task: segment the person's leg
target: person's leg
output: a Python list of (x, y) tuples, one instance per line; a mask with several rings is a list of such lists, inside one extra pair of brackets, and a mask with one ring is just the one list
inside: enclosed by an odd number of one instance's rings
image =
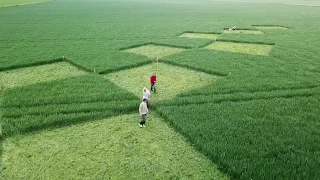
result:
[(150, 90), (153, 91), (153, 84), (151, 82), (151, 86)]
[(141, 120), (140, 125), (142, 125), (144, 127), (145, 126), (146, 118), (146, 114), (142, 114), (142, 122)]
[(156, 92), (156, 84), (154, 82), (153, 86), (153, 90), (155, 94)]
[(140, 124), (139, 122), (140, 127), (143, 127), (143, 120), (141, 118)]
[(143, 127), (145, 123), (145, 118), (146, 120), (145, 114), (142, 114), (141, 117), (142, 118), (140, 122), (140, 127)]

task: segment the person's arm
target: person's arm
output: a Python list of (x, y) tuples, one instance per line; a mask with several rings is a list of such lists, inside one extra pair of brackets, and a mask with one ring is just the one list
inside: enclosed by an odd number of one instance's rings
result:
[(142, 108), (142, 104), (140, 104), (139, 109), (139, 114), (141, 115)]

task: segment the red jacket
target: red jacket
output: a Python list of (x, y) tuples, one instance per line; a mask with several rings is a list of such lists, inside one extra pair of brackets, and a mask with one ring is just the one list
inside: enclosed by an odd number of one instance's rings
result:
[(156, 81), (156, 76), (154, 75), (153, 74), (150, 78), (150, 83), (154, 84)]

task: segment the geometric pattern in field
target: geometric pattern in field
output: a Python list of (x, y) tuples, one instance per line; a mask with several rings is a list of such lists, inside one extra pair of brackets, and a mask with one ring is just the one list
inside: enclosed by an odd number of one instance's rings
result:
[(156, 86), (157, 92), (155, 95), (152, 91), (151, 101), (157, 101), (166, 99), (170, 99), (183, 92), (188, 91), (194, 88), (198, 88), (213, 82), (217, 80), (218, 76), (211, 75), (203, 72), (200, 72), (188, 69), (161, 63), (153, 63), (144, 66), (121, 71), (112, 73), (105, 75), (105, 77), (121, 87), (124, 88), (138, 96), (140, 99), (142, 96), (142, 90), (144, 86), (150, 89), (150, 84), (149, 79), (152, 74), (156, 73), (157, 77), (157, 81)]
[(284, 30), (289, 29), (287, 27), (279, 26), (270, 26), (272, 25), (268, 26), (262, 26), (254, 25), (254, 27), (258, 28), (256, 29), (270, 30)]
[(218, 170), (217, 166), (187, 143), (183, 137), (172, 129), (160, 118), (151, 113), (147, 117), (147, 123), (145, 128), (140, 129), (138, 125), (140, 117), (138, 114), (129, 114), (75, 125), (21, 136), (16, 136), (5, 139), (3, 143), (3, 159), (0, 176), (5, 179), (171, 179), (174, 177), (178, 179), (229, 179), (229, 177)]
[(256, 55), (268, 56), (270, 52), (273, 47), (272, 45), (259, 44), (241, 43), (225, 42), (221, 42), (217, 41), (219, 42), (215, 42), (205, 47), (205, 48), (210, 49), (212, 49), (220, 51), (237, 52), (240, 53)]
[(36, 83), (40, 82), (51, 81), (53, 80), (65, 78), (73, 76), (77, 76), (86, 74), (86, 72), (80, 70), (66, 62), (58, 62), (58, 63), (29, 67), (11, 70), (4, 71), (0, 72), (0, 85), (9, 88), (18, 86), (22, 86)]
[(133, 48), (124, 50), (125, 51), (131, 53), (137, 54), (139, 55), (143, 55), (153, 59), (159, 58), (163, 58), (163, 57), (179, 53), (185, 50), (186, 49), (180, 48), (170, 47), (157, 45), (149, 44), (150, 45), (146, 45)]
[(194, 38), (210, 39), (216, 40), (220, 35), (221, 34), (217, 34), (203, 33), (184, 33), (179, 36), (178, 37)]
[(257, 30), (236, 30), (232, 31), (224, 30), (223, 33), (228, 34), (251, 34), (258, 35), (262, 35), (265, 34), (261, 31)]

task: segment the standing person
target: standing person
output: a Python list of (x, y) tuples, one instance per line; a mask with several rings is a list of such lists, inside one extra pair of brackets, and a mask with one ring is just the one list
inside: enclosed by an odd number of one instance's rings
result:
[(148, 100), (144, 99), (143, 100), (140, 105), (139, 108), (139, 112), (141, 116), (142, 120), (141, 118), (140, 125), (140, 127), (145, 127), (146, 119), (146, 114), (148, 113), (148, 109), (146, 101)]
[(148, 108), (149, 106), (149, 99), (151, 95), (150, 91), (145, 87), (143, 89), (143, 95), (142, 99), (146, 99), (146, 102)]
[(151, 91), (155, 91), (153, 92), (156, 93), (156, 77), (157, 79), (155, 72), (150, 78), (151, 87)]

